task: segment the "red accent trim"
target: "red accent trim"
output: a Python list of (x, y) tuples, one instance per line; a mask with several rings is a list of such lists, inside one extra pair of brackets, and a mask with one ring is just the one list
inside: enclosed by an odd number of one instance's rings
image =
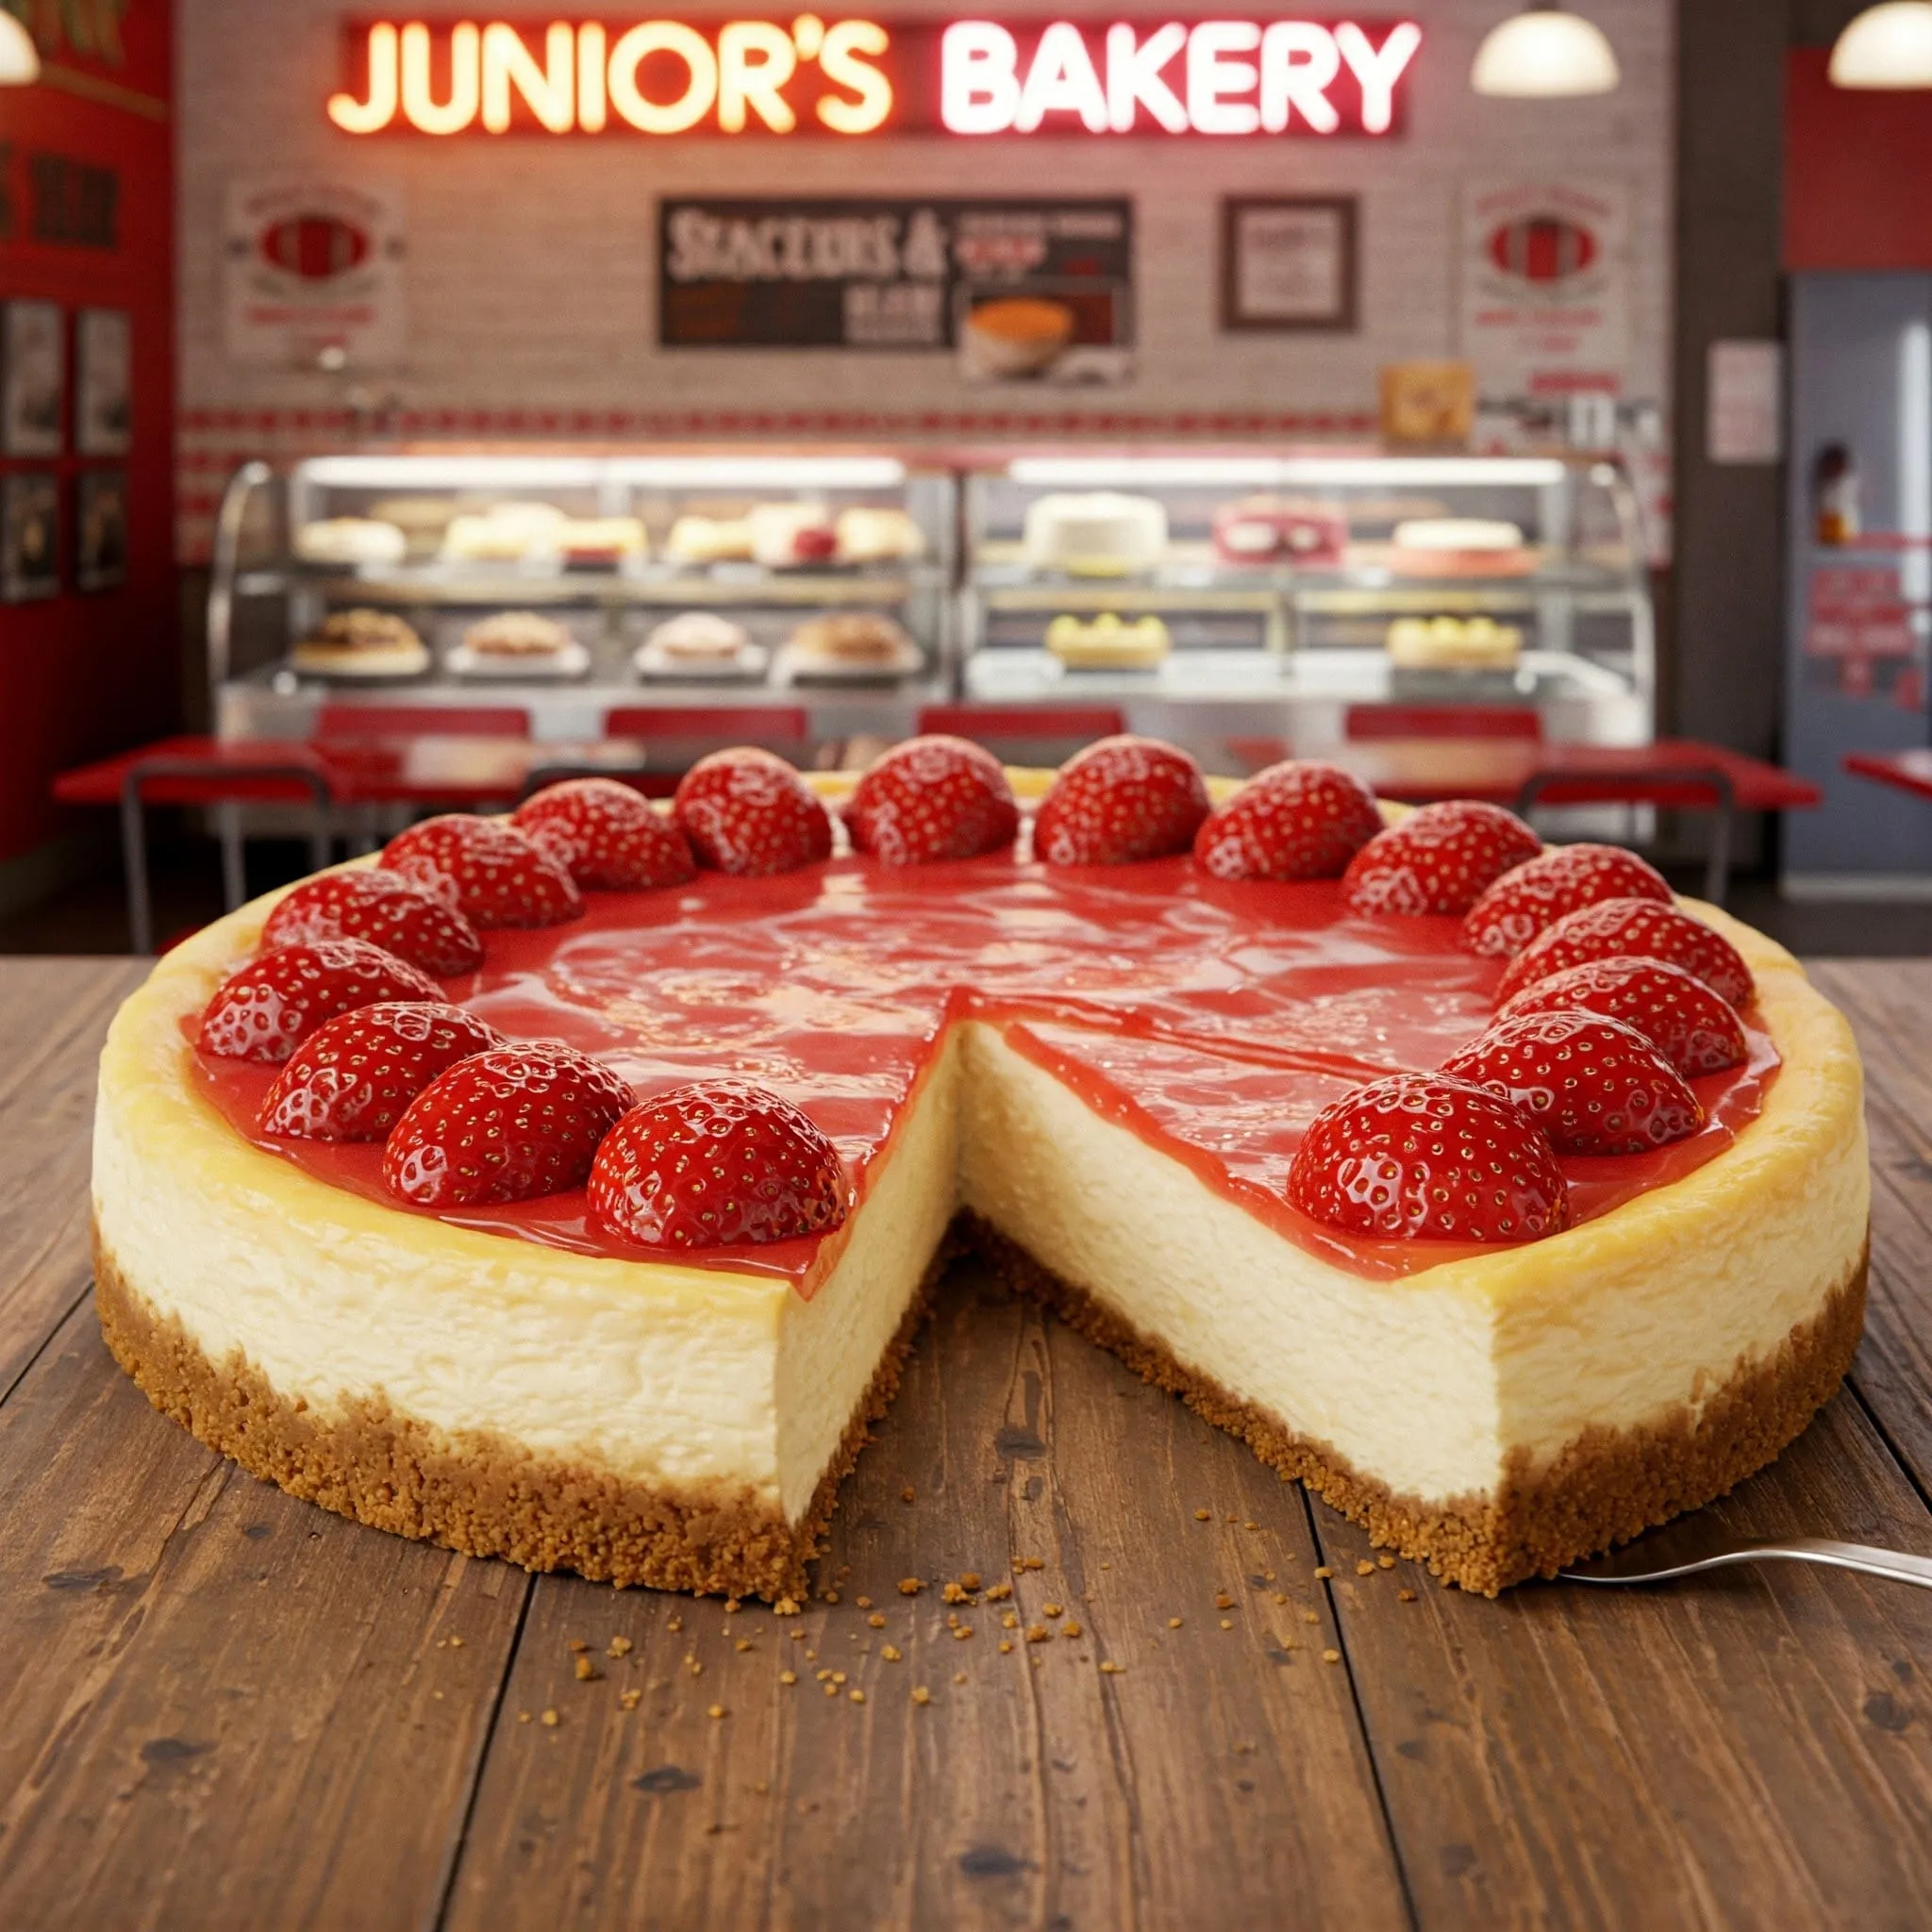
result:
[(1794, 49), (1788, 58), (1784, 264), (1790, 271), (1932, 270), (1932, 199), (1924, 186), (1932, 176), (1932, 93), (1846, 91), (1830, 84), (1826, 49)]

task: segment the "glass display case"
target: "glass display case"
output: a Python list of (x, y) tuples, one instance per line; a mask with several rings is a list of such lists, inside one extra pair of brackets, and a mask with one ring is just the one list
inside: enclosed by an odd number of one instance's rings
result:
[(520, 707), (539, 740), (596, 739), (613, 709), (787, 705), (808, 711), (812, 738), (909, 732), (918, 706), (955, 690), (951, 647), (957, 503), (954, 478), (883, 454), (742, 451), (601, 457), (422, 454), (316, 457), (279, 474), (251, 463), (230, 482), (219, 517), (208, 625), (209, 679), (225, 736), (310, 736), (325, 707)]
[(1303, 754), (1374, 729), (1374, 712), (1407, 707), (1447, 736), (1476, 725), (1476, 710), (1509, 713), (1552, 741), (1642, 743), (1653, 723), (1654, 626), (1633, 492), (1615, 462), (1551, 457), (1291, 456), (1124, 453), (1015, 456), (965, 477), (960, 632), (963, 695), (1001, 706), (1099, 700), (1119, 706), (1133, 727), (1209, 744), (1237, 730), (1272, 730)]

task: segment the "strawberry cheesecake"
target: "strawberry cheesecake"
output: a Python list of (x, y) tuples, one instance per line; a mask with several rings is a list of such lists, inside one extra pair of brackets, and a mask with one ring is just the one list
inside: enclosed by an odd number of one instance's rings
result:
[(504, 821), (448, 816), (227, 917), (166, 956), (117, 1016), (103, 1055), (94, 1165), (97, 1304), (108, 1345), (158, 1407), (260, 1477), (377, 1527), (624, 1584), (794, 1600), (869, 1423), (885, 1409), (937, 1271), (963, 1244), (1395, 1548), (1490, 1594), (1706, 1503), (1778, 1453), (1839, 1385), (1862, 1324), (1869, 1186), (1858, 1065), (1847, 1025), (1778, 946), (1710, 907), (1681, 903), (1641, 858), (1601, 846), (1548, 851), (1509, 813), (1458, 802), (1399, 814), (1333, 767), (1285, 764), (1236, 787), (1154, 741), (1103, 740), (1056, 773), (1013, 773), (961, 740), (901, 744), (863, 774), (805, 777), (765, 752), (722, 752), (693, 767), (666, 812), (607, 779), (556, 786)]

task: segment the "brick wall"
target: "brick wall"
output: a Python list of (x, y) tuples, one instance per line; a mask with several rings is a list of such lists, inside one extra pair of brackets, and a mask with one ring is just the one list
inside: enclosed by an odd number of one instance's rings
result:
[[(1375, 370), (1389, 360), (1456, 353), (1457, 192), (1474, 175), (1624, 180), (1636, 192), (1630, 395), (1668, 400), (1673, 107), (1671, 0), (1586, 0), (1619, 49), (1626, 84), (1607, 100), (1549, 105), (1478, 101), (1465, 82), (1476, 41), (1507, 9), (1506, 0), (1424, 0), (1362, 8), (1364, 18), (1410, 13), (1425, 25), (1406, 137), (1375, 142), (991, 142), (972, 146), (966, 179), (957, 141), (901, 138), (858, 144), (549, 139), (354, 141), (328, 125), (322, 102), (339, 75), (339, 21), (346, 0), (180, 0), (179, 218), (185, 548), (198, 549), (218, 479), (241, 455), (338, 445), (353, 432), (341, 413), (350, 379), (395, 400), (415, 434), (640, 437), (791, 424), (791, 431), (916, 435), (922, 416), (955, 436), (988, 428), (1011, 401), (964, 385), (943, 357), (818, 352), (665, 354), (655, 349), (655, 198), (663, 193), (1131, 193), (1137, 202), (1140, 368), (1130, 389), (1048, 402), (1098, 433), (1347, 434), (1374, 409)], [(287, 166), (402, 185), (408, 203), (411, 328), (408, 365), (391, 377), (349, 378), (232, 366), (222, 351), (220, 238), (225, 183)], [(1218, 197), (1268, 192), (1354, 192), (1362, 197), (1362, 330), (1350, 337), (1226, 338), (1218, 331)], [(411, 17), (475, 16), (476, 9), (428, 0)], [(890, 11), (958, 12), (935, 0), (896, 0)], [(1008, 15), (1051, 10), (1026, 0)]]

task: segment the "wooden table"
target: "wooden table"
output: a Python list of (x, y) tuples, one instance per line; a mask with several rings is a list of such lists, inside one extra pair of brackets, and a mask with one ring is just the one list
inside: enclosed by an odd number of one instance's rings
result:
[[(1530, 1585), (1493, 1603), (1441, 1590), (1410, 1565), (1375, 1569), (1363, 1535), (1077, 1338), (966, 1267), (949, 1284), (893, 1413), (844, 1493), (822, 1581), (839, 1593), (795, 1622), (469, 1560), (347, 1524), (244, 1476), (153, 1412), (105, 1355), (89, 1303), (85, 1203), (92, 1063), (107, 1017), (138, 971), (115, 961), (0, 961), (0, 1925), (26, 1928), (571, 1928), (591, 1926), (1201, 1925), (1918, 1926), (1932, 1924), (1932, 1591), (1797, 1568), (1740, 1573), (1641, 1593)], [(1831, 1532), (1932, 1550), (1932, 963), (1822, 967), (1818, 981), (1853, 1014), (1870, 1060), (1876, 1191), (1870, 1325), (1853, 1385), (1778, 1464), (1719, 1507), (1740, 1532)], [(1056, 1600), (1087, 1634), (1001, 1653), (995, 1608), (964, 1611), (971, 1639), (949, 1636), (939, 1590), (904, 1599), (898, 1578), (1005, 1577), (1019, 1556), (1016, 1607), (1030, 1624)], [(573, 1641), (598, 1674), (576, 1680)]]

